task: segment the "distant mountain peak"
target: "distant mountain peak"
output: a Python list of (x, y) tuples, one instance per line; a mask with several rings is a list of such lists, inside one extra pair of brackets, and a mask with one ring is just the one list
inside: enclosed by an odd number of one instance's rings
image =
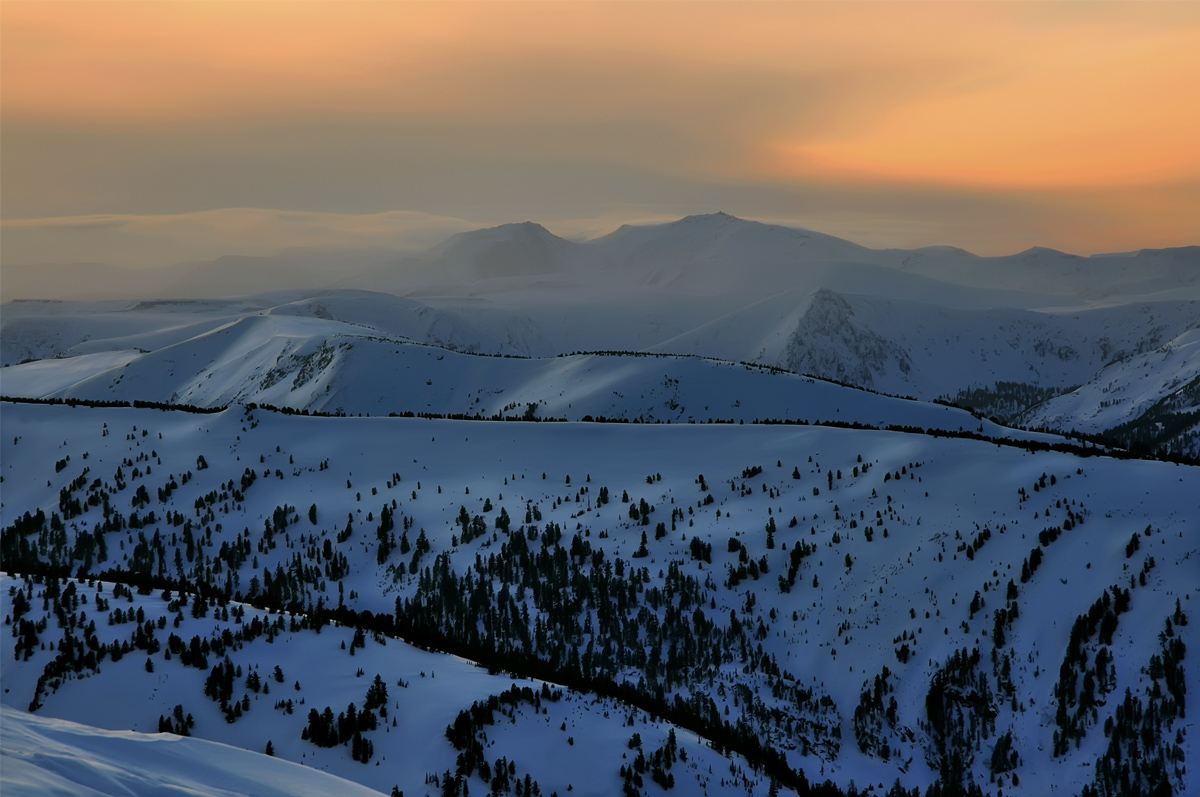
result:
[(556, 237), (540, 223), (528, 221), (516, 222), (502, 224), (492, 227), (461, 233), (457, 237), (469, 237), (487, 235), (494, 236), (499, 233), (505, 233)]
[(469, 279), (541, 275), (563, 271), (570, 259), (572, 251), (578, 245), (556, 236), (540, 224), (529, 221), (501, 225), (457, 234), (430, 251), (432, 258), (460, 269), (460, 276)]
[(431, 250), (436, 253), (469, 247), (489, 246), (502, 242), (518, 242), (561, 241), (560, 239), (540, 224), (532, 221), (524, 221), (504, 224), (455, 234)]
[(1080, 256), (1041, 246), (1034, 246), (1018, 254), (1018, 257), (1049, 257), (1072, 258), (1079, 258)]
[(497, 228), (514, 228), (531, 232), (536, 231), (544, 233), (551, 234), (542, 224), (533, 221), (527, 220), (522, 222), (503, 224)]
[(686, 216), (680, 219), (676, 224), (698, 224), (721, 223), (753, 223), (741, 218), (728, 214), (723, 211), (718, 211), (714, 213), (704, 214), (695, 214)]

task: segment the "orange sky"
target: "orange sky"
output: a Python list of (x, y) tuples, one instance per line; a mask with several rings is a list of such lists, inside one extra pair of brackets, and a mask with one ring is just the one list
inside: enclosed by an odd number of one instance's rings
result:
[(414, 211), (492, 222), (516, 212), (543, 220), (627, 217), (718, 210), (793, 221), (880, 245), (953, 243), (986, 252), (1034, 242), (1085, 251), (1200, 242), (1200, 3), (336, 3), (45, 3), (0, 3), (0, 120), (4, 163), (0, 199), (4, 221), (95, 214), (193, 213), (246, 206), (339, 213)]

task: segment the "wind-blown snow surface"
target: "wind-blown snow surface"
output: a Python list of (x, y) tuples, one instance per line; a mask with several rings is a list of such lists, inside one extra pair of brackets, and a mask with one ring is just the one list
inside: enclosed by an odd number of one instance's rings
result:
[(336, 795), (369, 797), (380, 793), (339, 777), (225, 744), (164, 734), (153, 735), (128, 731), (108, 731), (70, 721), (41, 717), (4, 705), (0, 707), (0, 747), (5, 795), (70, 795), (80, 797), (117, 794), (150, 797), (168, 797), (190, 795), (250, 795), (289, 797)]
[[(302, 606), (342, 603), (358, 611), (426, 618), (465, 645), (480, 622), (492, 644), (512, 643), (544, 661), (575, 662), (559, 648), (561, 632), (576, 659), (605, 673), (609, 656), (631, 656), (613, 670), (617, 681), (663, 685), (667, 696), (710, 699), (730, 722), (743, 721), (812, 781), (922, 787), (939, 777), (940, 744), (930, 724), (932, 686), (957, 650), (979, 650), (966, 690), (986, 711), (962, 702), (966, 771), (976, 784), (1008, 794), (1076, 794), (1090, 781), (1110, 742), (1103, 730), (1126, 689), (1143, 702), (1167, 689), (1151, 662), (1176, 635), (1195, 649), (1200, 478), (1195, 468), (1158, 462), (1120, 461), (897, 433), (806, 427), (493, 423), (390, 418), (301, 418), (236, 408), (215, 414), (3, 405), (3, 523), (10, 542), (20, 515), (80, 505), (61, 543), (45, 528), (46, 547), (20, 556), (68, 557), (70, 572), (120, 567), (237, 592), (225, 608), (152, 594), (124, 596), (109, 581), (59, 585), (89, 599), (63, 611), (64, 629), (43, 583), (5, 580), (4, 614), (17, 610), (9, 586), (29, 593), (25, 616), (48, 647), (16, 648), (17, 628), (3, 636), (3, 704), (101, 727), (150, 731), (178, 703), (195, 716), (194, 736), (259, 751), (272, 739), (278, 755), (386, 791), (396, 783), (408, 794), (439, 793), (427, 776), (454, 770), (457, 753), (443, 732), (471, 702), (509, 689), (514, 677), (488, 674), (466, 661), (367, 634), (356, 651), (352, 628), (326, 627), (318, 634), (302, 617), (238, 606), (286, 586)], [(666, 745), (670, 727), (618, 702), (567, 692), (561, 700), (525, 704), (487, 728), (485, 750), (541, 783), (542, 792), (614, 794), (634, 756), (629, 735), (639, 731), (646, 756)], [(1111, 631), (1084, 635), (1085, 662), (1111, 651), (1113, 665), (1096, 691), (1096, 714), (1078, 713), (1079, 740), (1055, 755), (1057, 689), (1076, 619), (1117, 588), (1129, 596)], [(348, 745), (322, 749), (300, 738), (309, 709), (359, 704), (377, 672), (388, 686), (389, 712), (370, 738), (375, 753), (367, 767), (351, 759)], [(738, 759), (731, 765), (682, 727), (675, 732), (689, 759), (675, 764), (676, 793), (766, 793), (770, 781)], [(130, 640), (137, 609), (157, 628), (158, 652), (139, 649), (37, 688), (59, 638), (71, 635), (85, 651), (88, 621), (101, 642)], [(164, 655), (169, 634), (217, 640), (257, 619), (277, 630), (209, 654), (204, 669)], [(225, 654), (240, 669), (231, 697), (249, 708), (231, 723), (204, 690), (205, 677)], [(1166, 752), (1195, 761), (1194, 721), (1180, 717), (1162, 729)], [(512, 581), (524, 546), (546, 557), (542, 592)], [(894, 714), (867, 712), (862, 734), (855, 713), (885, 668)], [(989, 782), (994, 746), (1006, 732), (1019, 756), (1014, 769)], [(441, 615), (469, 581), (489, 596), (466, 615)], [(711, 668), (686, 665), (714, 652), (686, 641), (713, 628), (721, 654)], [(93, 528), (105, 538), (107, 562), (98, 556), (78, 535)], [(401, 531), (411, 544), (424, 535), (430, 550), (379, 547)], [(1167, 775), (1177, 793), (1189, 793), (1195, 776), (1176, 767)], [(1185, 686), (1198, 694), (1195, 663), (1187, 659)], [(378, 533), (383, 509), (393, 507), (394, 530)], [(613, 610), (630, 636), (609, 637)], [(260, 694), (245, 679), (254, 671), (271, 690)], [(482, 523), (467, 540), (462, 512)], [(794, 549), (805, 551), (785, 588)], [(1023, 579), (1035, 550), (1042, 561)], [(289, 698), (295, 713), (271, 706)], [(647, 775), (643, 792), (661, 792)], [(133, 501), (144, 485), (148, 504)]]

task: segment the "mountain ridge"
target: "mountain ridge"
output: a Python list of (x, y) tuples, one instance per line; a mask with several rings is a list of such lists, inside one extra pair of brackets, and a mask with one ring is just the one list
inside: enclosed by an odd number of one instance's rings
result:
[[(532, 221), (461, 232), (420, 254), (347, 256), (334, 288), (294, 288), (228, 300), (175, 304), (179, 312), (157, 314), (154, 305), (116, 313), (111, 306), (6, 304), (2, 320), (4, 364), (126, 347), (131, 361), (161, 340), (183, 336), (180, 317), (243, 305), (281, 315), (329, 315), (360, 331), (363, 326), (404, 339), (461, 351), (545, 358), (575, 350), (674, 353), (756, 363), (856, 384), (885, 393), (954, 400), (966, 392), (987, 406), (986, 391), (1034, 396), (1076, 389), (1092, 399), (1055, 403), (1074, 410), (1028, 416), (1061, 429), (1093, 429), (1104, 397), (1105, 370), (1115, 360), (1146, 353), (1200, 326), (1200, 246), (1081, 257), (1038, 246), (1004, 257), (980, 257), (953, 247), (875, 250), (814, 231), (757, 222), (718, 212), (652, 225), (628, 225), (584, 243), (564, 239)], [(1130, 408), (1172, 408), (1168, 426), (1179, 427), (1196, 407), (1191, 392), (1173, 396), (1145, 393)], [(240, 284), (251, 285), (286, 260), (230, 258), (212, 267), (243, 272)], [(1166, 357), (1148, 366), (1162, 386), (1187, 384), (1192, 371), (1184, 358)], [(1195, 449), (1200, 431), (1189, 426), (1165, 444)], [(196, 266), (189, 272), (195, 281), (220, 273)], [(290, 275), (314, 273), (319, 257)]]

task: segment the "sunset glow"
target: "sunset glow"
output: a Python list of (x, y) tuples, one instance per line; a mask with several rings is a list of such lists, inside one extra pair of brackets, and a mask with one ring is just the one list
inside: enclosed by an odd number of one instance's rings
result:
[[(1200, 193), (1200, 3), (762, 3), (57, 3), (5, 2), (1, 8), (4, 222), (97, 214), (192, 213), (247, 206), (335, 213), (425, 212), (486, 222), (538, 215), (545, 221), (717, 210), (782, 219), (847, 235), (876, 221), (900, 231), (864, 243), (901, 245), (951, 243), (990, 252), (1037, 242), (1082, 251), (1196, 243)], [(982, 236), (979, 219), (948, 220), (936, 210), (910, 211), (904, 192), (942, 196), (942, 204), (1009, 207)], [(842, 228), (828, 212), (830, 191), (894, 196)], [(513, 203), (528, 182), (556, 195)], [(253, 186), (217, 179), (223, 167)], [(690, 207), (696, 183), (706, 185), (703, 203)]]

